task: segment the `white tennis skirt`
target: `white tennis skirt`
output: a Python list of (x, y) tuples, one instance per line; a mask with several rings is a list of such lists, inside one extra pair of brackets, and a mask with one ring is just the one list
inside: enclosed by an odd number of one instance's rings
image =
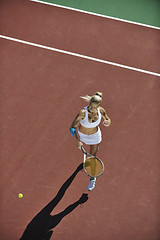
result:
[(98, 126), (98, 131), (96, 133), (89, 135), (88, 135), (81, 133), (78, 129), (78, 133), (80, 137), (80, 141), (81, 141), (86, 144), (88, 145), (92, 145), (99, 144), (102, 140), (102, 136), (100, 128)]

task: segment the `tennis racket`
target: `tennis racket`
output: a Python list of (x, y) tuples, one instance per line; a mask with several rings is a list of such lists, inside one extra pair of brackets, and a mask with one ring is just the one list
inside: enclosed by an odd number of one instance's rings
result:
[(83, 147), (82, 145), (81, 148), (81, 149), (84, 155), (83, 166), (83, 168), (86, 174), (91, 177), (95, 178), (96, 176), (96, 178), (102, 175), (104, 171), (104, 165), (102, 161), (98, 158), (86, 152), (84, 148)]

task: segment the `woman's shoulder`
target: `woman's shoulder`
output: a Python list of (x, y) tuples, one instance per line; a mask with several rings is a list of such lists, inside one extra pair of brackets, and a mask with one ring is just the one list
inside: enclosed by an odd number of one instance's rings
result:
[(79, 111), (79, 116), (84, 117), (85, 117), (86, 111), (86, 109), (84, 108)]

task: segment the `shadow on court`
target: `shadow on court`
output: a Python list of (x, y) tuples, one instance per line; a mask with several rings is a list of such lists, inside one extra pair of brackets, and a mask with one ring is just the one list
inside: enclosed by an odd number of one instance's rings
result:
[(88, 194), (83, 193), (79, 200), (78, 200), (74, 203), (70, 205), (63, 211), (58, 214), (54, 215), (50, 215), (53, 210), (60, 201), (64, 195), (67, 189), (70, 185), (78, 173), (78, 172), (82, 170), (84, 164), (80, 164), (78, 167), (62, 186), (58, 192), (55, 198), (44, 207), (32, 220), (27, 226), (20, 240), (48, 240), (51, 238), (53, 231), (52, 229), (58, 225), (64, 217), (70, 213), (79, 205), (86, 202), (88, 199)]

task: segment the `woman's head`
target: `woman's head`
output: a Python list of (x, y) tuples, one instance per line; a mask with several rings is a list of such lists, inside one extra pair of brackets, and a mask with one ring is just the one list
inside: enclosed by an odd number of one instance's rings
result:
[(96, 108), (100, 106), (102, 102), (102, 96), (103, 96), (101, 92), (96, 92), (93, 96), (89, 96), (87, 95), (83, 97), (80, 98), (82, 98), (89, 103), (92, 108), (94, 105), (94, 109), (96, 106)]

